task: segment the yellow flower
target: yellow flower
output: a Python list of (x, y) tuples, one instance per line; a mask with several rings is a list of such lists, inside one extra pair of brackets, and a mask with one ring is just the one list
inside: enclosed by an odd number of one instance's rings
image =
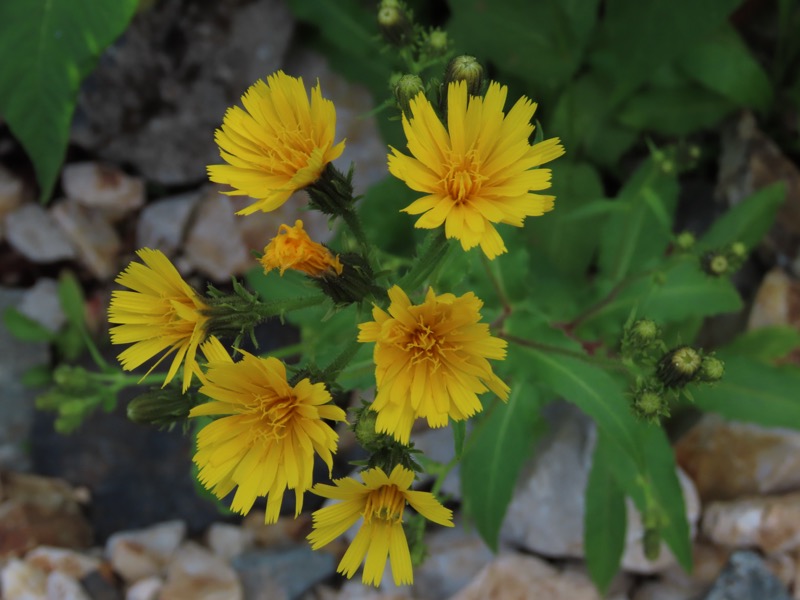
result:
[(221, 500), (238, 486), (230, 509), (241, 514), (248, 514), (257, 497), (267, 496), (265, 523), (277, 522), (284, 493), (288, 489), (295, 490), (297, 515), (302, 509), (304, 491), (311, 488), (315, 453), (321, 457), (330, 470), (332, 466), (332, 455), (337, 449), (338, 436), (324, 420), (345, 421), (345, 412), (331, 403), (331, 396), (322, 383), (312, 384), (309, 379), (303, 379), (292, 387), (287, 380), (285, 366), (276, 358), (260, 358), (243, 351), (243, 359), (235, 364), (219, 344), (209, 345), (202, 348), (209, 361), (200, 392), (213, 400), (192, 408), (189, 417), (225, 415), (202, 428), (197, 436), (197, 451), (193, 459), (199, 468), (198, 479)]
[(338, 256), (334, 257), (330, 251), (324, 246), (311, 240), (304, 228), (301, 220), (297, 220), (293, 228), (283, 223), (280, 227), (278, 235), (272, 239), (264, 249), (264, 253), (261, 259), (261, 263), (266, 272), (278, 268), (282, 276), (287, 268), (300, 271), (312, 277), (319, 277), (332, 272), (341, 275), (343, 267), (339, 260)]
[(312, 516), (314, 531), (308, 536), (312, 549), (316, 550), (326, 545), (342, 534), (363, 517), (363, 523), (336, 570), (351, 579), (366, 555), (362, 579), (363, 583), (378, 586), (381, 582), (387, 557), (390, 561), (394, 583), (399, 586), (413, 584), (413, 571), (408, 545), (403, 528), (403, 512), (407, 504), (428, 520), (444, 526), (452, 527), (452, 511), (442, 506), (431, 493), (409, 490), (414, 478), (414, 472), (397, 464), (388, 477), (380, 467), (361, 472), (363, 484), (351, 478), (335, 480), (333, 485), (316, 484), (311, 492), (326, 498), (344, 501), (315, 511)]
[(250, 87), (242, 97), (243, 109), (236, 106), (227, 109), (221, 129), (216, 130), (215, 139), (220, 148), (220, 155), (228, 165), (210, 165), (208, 171), (211, 181), (230, 185), (234, 189), (227, 194), (249, 196), (258, 200), (236, 213), (246, 215), (258, 211), (269, 212), (283, 205), (293, 193), (313, 183), (319, 178), (327, 164), (339, 157), (344, 149), (344, 141), (334, 145), (336, 119), (335, 108), (331, 101), (323, 98), (319, 83), (312, 89), (310, 103), (302, 78), (294, 78), (279, 71), (268, 77), (267, 82), (260, 80)]
[(165, 379), (164, 386), (171, 381), (181, 364), (185, 362), (182, 388), (185, 392), (190, 385), (192, 376), (198, 369), (195, 356), (198, 346), (206, 338), (205, 327), (208, 319), (202, 312), (208, 308), (201, 298), (181, 277), (176, 269), (161, 251), (144, 248), (136, 252), (145, 264), (133, 262), (117, 277), (116, 282), (133, 291), (113, 291), (109, 309), (109, 322), (116, 325), (110, 329), (111, 342), (115, 344), (134, 344), (117, 356), (124, 370), (133, 370), (160, 353), (165, 352), (148, 373), (167, 357), (174, 353), (174, 357)]
[(449, 416), (453, 421), (463, 420), (483, 410), (477, 394), (490, 390), (504, 400), (508, 398), (509, 387), (494, 374), (487, 359), (505, 359), (507, 342), (490, 335), (488, 324), (480, 323), (482, 302), (471, 292), (458, 297), (451, 294), (437, 295), (429, 288), (424, 303), (413, 306), (406, 294), (396, 285), (388, 291), (391, 302), (388, 313), (377, 307), (372, 308), (374, 321), (360, 324), (359, 342), (376, 342), (375, 351), (377, 394), (371, 408), (377, 412), (376, 431), (390, 434), (403, 444), (408, 444), (411, 429), (416, 418), (427, 418), (428, 425), (433, 428), (447, 426)]
[(422, 214), (414, 226), (429, 229), (444, 225), (447, 238), (457, 238), (465, 251), (478, 245), (491, 260), (507, 250), (493, 223), (503, 223), (521, 227), (526, 216), (539, 216), (553, 209), (554, 197), (530, 193), (550, 188), (551, 171), (537, 167), (562, 155), (564, 151), (558, 138), (552, 138), (531, 146), (527, 140), (535, 128), (530, 123), (537, 105), (524, 97), (520, 98), (506, 116), (503, 111), (508, 88), (492, 81), (484, 98), (468, 96), (466, 82), (452, 82), (448, 89), (447, 128), (441, 123), (429, 101), (421, 94), (411, 101), (412, 119), (402, 118), (411, 157), (393, 148), (388, 158), (390, 172), (414, 190), (427, 194), (402, 210), (413, 215)]

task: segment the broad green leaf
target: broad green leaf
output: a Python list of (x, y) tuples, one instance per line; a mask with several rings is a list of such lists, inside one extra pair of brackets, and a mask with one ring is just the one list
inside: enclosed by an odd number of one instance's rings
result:
[(30, 342), (49, 342), (53, 340), (54, 334), (49, 330), (38, 322), (32, 319), (15, 308), (9, 307), (3, 312), (3, 320), (4, 324), (10, 333), (19, 340)]
[(770, 427), (785, 427), (800, 429), (800, 369), (794, 366), (772, 366), (746, 357), (733, 355), (721, 350), (718, 355), (725, 363), (725, 373), (722, 380), (711, 385), (692, 386), (691, 392), (698, 407), (704, 411), (715, 412), (729, 419), (750, 422)]
[(0, 113), (33, 161), (40, 187), (40, 201), (49, 199), (67, 147), (70, 125), (81, 80), (91, 72), (101, 52), (125, 29), (137, 6), (137, 0), (3, 0), (0, 4), (0, 55), (5, 56), (0, 74)]
[(82, 288), (73, 273), (66, 271), (60, 275), (58, 286), (58, 295), (61, 306), (69, 322), (75, 327), (82, 328), (85, 326), (84, 304), (84, 296)]
[(588, 571), (593, 581), (602, 594), (606, 593), (609, 584), (619, 569), (625, 545), (627, 523), (626, 514), (625, 493), (615, 478), (608, 462), (615, 459), (615, 453), (606, 451), (607, 443), (604, 437), (598, 437), (586, 490), (586, 508), (584, 516), (584, 545)]
[(497, 67), (534, 85), (536, 89), (548, 92), (568, 81), (581, 63), (583, 51), (596, 18), (598, 0), (575, 1), (547, 0), (532, 3), (525, 0), (498, 0), (489, 4), (480, 0), (458, 0), (450, 2), (451, 17), (447, 28), (456, 43), (456, 53), (472, 53), (481, 60), (491, 60)]
[(706, 38), (722, 25), (741, 0), (651, 0), (645, 3), (638, 0), (609, 0), (604, 5), (604, 12), (595, 44), (588, 51), (589, 60), (597, 69), (618, 81), (616, 89), (606, 91), (616, 101), (647, 80), (656, 68), (675, 59), (688, 48)]
[(678, 62), (679, 68), (699, 84), (721, 95), (739, 107), (747, 107), (765, 110), (769, 107), (772, 100), (772, 88), (769, 78), (759, 63), (753, 56), (732, 25), (726, 23), (722, 29), (685, 52)]
[[(603, 137), (612, 107), (611, 100), (606, 93), (612, 82), (593, 71), (582, 75), (563, 89), (557, 99), (549, 109), (553, 116), (548, 120), (550, 133), (561, 138), (567, 153), (571, 160), (579, 159), (586, 142), (596, 136)], [(609, 151), (605, 138), (601, 143)]]
[(662, 256), (672, 236), (672, 221), (677, 202), (679, 188), (674, 174), (665, 174), (653, 159), (648, 159), (630, 178), (615, 201), (621, 205), (621, 210), (610, 216), (606, 222), (600, 244), (599, 266), (605, 277), (612, 283), (619, 283), (630, 273), (647, 266)]
[(771, 362), (782, 358), (794, 350), (800, 348), (800, 331), (793, 327), (788, 326), (770, 326), (752, 330), (743, 333), (732, 342), (724, 347), (725, 354), (746, 357), (762, 362)]
[(534, 443), (543, 430), (539, 409), (542, 405), (541, 394), (532, 384), (522, 380), (514, 383), (507, 405), (497, 401), (475, 428), (467, 441), (461, 464), (462, 494), (465, 508), (487, 545), (496, 551), (499, 531), (514, 490), (519, 472), (529, 456)]
[(422, 195), (412, 190), (402, 181), (394, 177), (389, 176), (370, 187), (359, 204), (359, 215), (362, 221), (364, 230), (369, 240), (384, 251), (401, 255), (408, 255), (414, 238), (414, 223), (418, 217), (406, 214), (400, 211)]
[(722, 217), (716, 220), (699, 242), (700, 248), (705, 249), (719, 248), (728, 244), (741, 241), (748, 249), (754, 248), (763, 238), (774, 222), (778, 210), (786, 198), (786, 187), (784, 182), (779, 181), (757, 191), (725, 213)]
[[(584, 273), (593, 259), (601, 235), (604, 214), (589, 214), (583, 219), (575, 218), (576, 212), (585, 207), (601, 203), (597, 200), (603, 197), (603, 186), (598, 173), (592, 166), (586, 163), (572, 163), (561, 160), (553, 163), (553, 186), (550, 192), (557, 197), (555, 210), (541, 217), (527, 219), (525, 229), (537, 250), (537, 260), (546, 260), (554, 264), (557, 269), (568, 275), (580, 275)], [(600, 206), (607, 207), (613, 203), (603, 202)]]
[(633, 129), (651, 131), (666, 135), (679, 136), (687, 135), (699, 130), (711, 127), (736, 110), (736, 105), (725, 97), (695, 84), (688, 83), (678, 88), (670, 89), (646, 88), (627, 99), (620, 108), (616, 116), (620, 123)]

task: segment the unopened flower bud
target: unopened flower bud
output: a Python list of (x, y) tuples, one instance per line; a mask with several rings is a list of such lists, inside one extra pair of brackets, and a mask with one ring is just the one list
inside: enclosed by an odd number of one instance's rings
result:
[(385, 435), (376, 433), (377, 413), (365, 407), (363, 407), (356, 412), (356, 418), (352, 428), (359, 445), (369, 451), (374, 451), (378, 450), (384, 441)]
[(391, 44), (400, 47), (405, 46), (410, 44), (413, 38), (413, 25), (410, 14), (404, 4), (396, 0), (382, 0), (379, 6), (377, 19), (379, 28), (385, 40)]
[(708, 252), (701, 258), (701, 265), (705, 273), (714, 277), (721, 277), (729, 273), (731, 265), (727, 257), (723, 253), (715, 252)]
[(714, 382), (718, 381), (723, 377), (725, 369), (724, 364), (722, 361), (712, 356), (706, 356), (702, 359), (699, 376), (702, 381), (709, 382)]
[(656, 391), (651, 389), (644, 389), (636, 393), (633, 400), (632, 407), (634, 413), (640, 418), (651, 423), (659, 423), (662, 417), (667, 417), (670, 415), (668, 402), (663, 396)]
[(93, 388), (92, 378), (87, 370), (81, 367), (62, 364), (56, 368), (53, 374), (53, 381), (61, 390), (79, 391)]
[(659, 378), (664, 386), (672, 388), (681, 388), (695, 378), (699, 371), (702, 363), (702, 358), (699, 352), (690, 346), (683, 346), (672, 350), (664, 355), (659, 362), (656, 371)]
[(695, 236), (691, 232), (685, 231), (679, 234), (675, 240), (675, 246), (680, 250), (685, 252), (693, 248), (696, 242)]
[(182, 394), (178, 388), (167, 387), (169, 388), (155, 388), (136, 397), (127, 405), (127, 416), (131, 421), (141, 424), (147, 424), (159, 426), (168, 426), (187, 419), (189, 412), (194, 405), (194, 397), (190, 394)]
[(449, 40), (446, 32), (439, 29), (434, 29), (427, 34), (425, 42), (425, 47), (429, 55), (434, 57), (443, 55), (447, 52), (449, 45)]
[(747, 247), (741, 242), (734, 242), (729, 249), (729, 254), (733, 257), (740, 259), (743, 259), (747, 257)]
[(623, 334), (621, 347), (623, 355), (627, 357), (633, 357), (639, 354), (644, 354), (647, 349), (652, 347), (659, 341), (660, 331), (658, 325), (653, 321), (649, 319), (639, 319), (630, 325), (626, 325)]
[(318, 286), (337, 306), (344, 306), (380, 294), (382, 289), (375, 285), (373, 272), (364, 257), (356, 253), (346, 253), (337, 258), (341, 259), (342, 270), (340, 274), (328, 273), (314, 280)]
[(446, 68), (444, 81), (445, 93), (450, 83), (455, 82), (462, 81), (466, 82), (468, 94), (475, 96), (481, 95), (483, 91), (484, 80), (483, 75), (483, 68), (476, 58), (468, 55), (461, 55), (450, 60)]
[(396, 100), (404, 115), (410, 119), (412, 115), (410, 106), (411, 100), (417, 97), (420, 93), (424, 93), (424, 84), (419, 76), (410, 74), (406, 74), (401, 77), (394, 86), (394, 93)]

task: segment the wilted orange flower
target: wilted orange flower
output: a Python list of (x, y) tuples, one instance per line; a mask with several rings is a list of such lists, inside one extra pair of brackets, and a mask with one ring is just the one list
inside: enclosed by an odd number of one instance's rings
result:
[(279, 229), (278, 235), (272, 239), (266, 247), (260, 262), (267, 272), (274, 269), (280, 269), (281, 276), (288, 269), (298, 270), (312, 277), (319, 277), (334, 272), (339, 276), (343, 268), (338, 257), (333, 255), (326, 247), (311, 240), (304, 228), (301, 220), (297, 220), (293, 228), (283, 223)]

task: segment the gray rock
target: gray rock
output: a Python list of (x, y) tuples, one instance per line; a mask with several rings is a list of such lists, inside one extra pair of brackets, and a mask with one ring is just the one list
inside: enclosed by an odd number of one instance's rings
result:
[(58, 294), (58, 283), (55, 279), (47, 278), (41, 278), (29, 289), (25, 292), (19, 306), (19, 311), (28, 317), (38, 322), (52, 332), (56, 332), (66, 323), (66, 317), (62, 309)]
[(140, 215), (137, 227), (137, 247), (158, 249), (164, 252), (168, 257), (173, 257), (180, 247), (193, 210), (203, 192), (198, 190), (157, 201), (146, 206)]
[(99, 279), (110, 279), (118, 273), (118, 255), (121, 245), (121, 241), (115, 230), (99, 212), (86, 209), (70, 199), (53, 205), (52, 214), (60, 226), (77, 250), (79, 260)]
[(791, 597), (783, 585), (766, 567), (761, 559), (756, 553), (749, 551), (739, 551), (732, 555), (727, 565), (707, 595), (703, 600), (791, 600)]
[(39, 205), (34, 203), (28, 203), (20, 206), (7, 215), (5, 221), (5, 228), (6, 238), (11, 246), (21, 254), (31, 261), (37, 263), (47, 263), (74, 258), (76, 254), (75, 250), (65, 234), (60, 229), (52, 215)]
[(244, 590), (244, 599), (249, 600), (268, 600), (275, 598), (297, 599), (315, 584), (330, 577), (335, 571), (336, 563), (333, 556), (325, 552), (314, 552), (307, 546), (299, 546), (289, 550), (280, 551), (258, 550), (248, 551), (232, 559), (232, 566), (238, 574)]
[(121, 39), (103, 55), (96, 71), (85, 81), (81, 91), (72, 132), (72, 141), (92, 150), (109, 162), (131, 164), (147, 179), (170, 185), (198, 182), (206, 178), (205, 166), (221, 160), (213, 136), (227, 108), (236, 104), (249, 85), (280, 68), (293, 28), (293, 20), (284, 0), (227, 0), (206, 4), (183, 0), (164, 0), (139, 14)]
[[(49, 363), (49, 349), (47, 343), (36, 343), (22, 342), (13, 337), (4, 326), (0, 326), (0, 371), (0, 389), (4, 390), (0, 396), (0, 469), (28, 470), (30, 461), (25, 448), (34, 417), (34, 401), (37, 391), (24, 386), (20, 379), (29, 368)], [(0, 287), (0, 315), (9, 307), (17, 307), (25, 292)]]

